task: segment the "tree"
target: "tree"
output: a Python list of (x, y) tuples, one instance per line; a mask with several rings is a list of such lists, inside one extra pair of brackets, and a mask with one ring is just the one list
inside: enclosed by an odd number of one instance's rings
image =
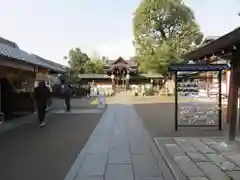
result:
[(83, 73), (84, 71), (84, 67), (87, 62), (91, 60), (90, 59), (87, 54), (82, 52), (80, 49), (81, 48), (74, 48), (76, 49), (71, 49), (68, 54), (68, 56), (65, 56), (64, 59), (68, 60), (68, 62), (70, 66), (70, 68), (73, 73), (73, 74), (78, 75), (76, 74)]
[(90, 58), (89, 57), (86, 53), (82, 52), (79, 48), (75, 48), (70, 50), (68, 56), (65, 56), (64, 59), (68, 60), (69, 66), (70, 64), (70, 69), (72, 77), (74, 78), (78, 77), (79, 74), (86, 73), (96, 73), (100, 74), (104, 73), (104, 67), (105, 63), (99, 57), (95, 55), (94, 57)]
[(200, 43), (203, 37), (202, 33), (200, 33), (200, 29), (196, 21), (193, 13), (190, 8), (185, 5), (181, 0), (142, 0), (139, 6), (136, 10), (134, 16), (133, 23), (133, 27), (135, 40), (135, 44), (137, 55), (137, 60), (139, 64), (142, 71), (149, 71), (149, 70), (161, 73), (166, 74), (168, 66), (172, 63), (175, 63), (180, 61), (182, 55), (190, 50), (193, 45)]
[(102, 74), (104, 73), (104, 65), (105, 65), (103, 61), (101, 60), (92, 60), (88, 61), (85, 65), (85, 72), (89, 73), (93, 73)]

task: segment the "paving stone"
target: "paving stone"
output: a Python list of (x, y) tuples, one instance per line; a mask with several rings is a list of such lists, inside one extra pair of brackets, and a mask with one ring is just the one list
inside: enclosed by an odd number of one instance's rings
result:
[(135, 178), (137, 180), (144, 180), (151, 177), (162, 177), (160, 169), (159, 169), (157, 164), (154, 158), (151, 154), (133, 154), (132, 156), (132, 160), (134, 172)]
[(159, 145), (159, 141), (158, 143), (157, 139), (154, 139), (155, 142), (152, 142), (151, 145), (151, 152), (152, 152), (155, 159), (162, 174), (163, 178), (163, 180), (175, 180), (175, 178), (171, 171), (170, 170), (170, 169), (166, 163), (164, 163), (164, 158), (167, 158), (162, 156), (164, 156), (161, 151), (164, 147), (165, 152), (167, 150), (165, 149), (163, 144), (162, 148), (163, 147), (161, 150), (160, 150), (157, 145)]
[(113, 147), (112, 147), (110, 151), (109, 160), (108, 162), (111, 163), (131, 163), (131, 158), (130, 151), (128, 146), (124, 146), (118, 147), (119, 146), (115, 147), (117, 146)]
[(235, 140), (237, 143), (240, 143), (240, 137), (236, 137)]
[[(132, 105), (131, 106), (121, 105), (109, 105), (97, 126), (90, 137), (88, 142), (82, 151), (84, 154), (83, 163), (79, 164), (74, 170), (70, 178), (64, 180), (129, 180), (133, 180), (133, 167), (135, 172), (135, 180), (173, 180), (173, 175), (162, 158), (157, 164), (155, 156), (152, 155), (150, 150), (152, 141), (151, 137), (145, 128), (142, 122), (137, 115)], [(165, 177), (171, 177), (166, 179), (163, 178), (161, 170), (163, 170), (167, 172)], [(161, 169), (159, 169), (158, 164), (161, 164)], [(110, 163), (106, 164), (108, 159)], [(132, 164), (128, 164), (133, 160)], [(159, 154), (158, 150), (155, 151)]]
[(204, 143), (208, 145), (214, 144), (217, 142), (212, 138), (201, 138), (200, 140), (204, 142)]
[(225, 171), (228, 170), (235, 170), (239, 169), (236, 165), (229, 161), (223, 156), (219, 154), (206, 154), (206, 155), (212, 162), (218, 166), (223, 170)]
[(232, 179), (233, 180), (239, 180), (240, 178), (240, 171), (230, 171), (227, 173)]
[(220, 152), (225, 152), (232, 153), (236, 151), (236, 146), (234, 145), (228, 145), (226, 142), (222, 141), (223, 142), (214, 143), (216, 144), (211, 144), (210, 146)]
[(105, 172), (105, 169), (107, 161), (107, 154), (105, 153), (103, 154), (90, 154), (86, 155), (86, 157), (84, 162), (78, 174), (78, 176), (103, 176)]
[(87, 176), (83, 177), (85, 176), (79, 177), (81, 176), (77, 177), (73, 180), (104, 180), (103, 176)]
[(88, 144), (86, 145), (88, 146), (86, 146), (88, 154), (104, 153), (108, 153), (110, 149), (110, 144), (100, 143), (101, 142), (95, 143), (97, 142), (92, 142)]
[(163, 178), (159, 177), (151, 177), (147, 178), (147, 180), (165, 180)]
[(180, 167), (185, 174), (189, 177), (203, 177), (204, 175), (204, 173), (198, 168), (196, 164), (191, 161), (191, 159), (187, 156), (174, 156), (174, 158), (179, 167)]
[(207, 157), (202, 154), (203, 153), (195, 152), (187, 152), (187, 155), (195, 162), (203, 162), (210, 161), (206, 158)]
[(215, 151), (204, 143), (198, 139), (196, 138), (194, 138), (190, 140), (194, 147), (201, 152), (205, 154), (206, 153), (217, 153)]
[(127, 137), (119, 136), (114, 136), (111, 144), (111, 147), (121, 147), (126, 146), (124, 147), (129, 147), (129, 139), (128, 141)]
[(208, 178), (204, 177), (193, 177), (188, 180), (210, 180)]
[(197, 152), (197, 149), (188, 142), (186, 138), (174, 138), (174, 139), (181, 148), (186, 152)]
[(105, 177), (105, 180), (134, 180), (133, 177), (132, 165), (124, 164), (108, 164)]
[(150, 144), (146, 143), (143, 139), (142, 141), (130, 141), (130, 150), (132, 154), (145, 154), (150, 152), (149, 145)]
[(238, 165), (239, 167), (240, 165), (240, 154), (238, 153), (229, 154), (227, 153), (223, 153), (224, 156), (230, 161)]
[(229, 176), (227, 174), (220, 170), (220, 168), (216, 166), (216, 165), (211, 162), (200, 162), (202, 163), (198, 163), (198, 165), (210, 179), (211, 180), (231, 180)]
[(168, 152), (173, 156), (180, 156), (185, 155), (185, 152), (180, 148), (179, 147), (177, 144), (166, 144), (165, 146)]

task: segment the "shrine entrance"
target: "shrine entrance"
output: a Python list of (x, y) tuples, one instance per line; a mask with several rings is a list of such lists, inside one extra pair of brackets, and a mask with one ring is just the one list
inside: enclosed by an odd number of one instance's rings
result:
[(114, 84), (116, 85), (116, 88), (126, 88), (126, 77), (128, 73), (127, 69), (125, 68), (114, 68), (113, 74), (114, 76), (114, 82), (115, 80)]
[(117, 60), (110, 63), (105, 67), (106, 69), (107, 74), (111, 77), (113, 89), (122, 89), (126, 90), (129, 89), (130, 80), (131, 76), (133, 76), (137, 74), (137, 67), (138, 67), (135, 61), (136, 60), (124, 60), (123, 58), (119, 57)]

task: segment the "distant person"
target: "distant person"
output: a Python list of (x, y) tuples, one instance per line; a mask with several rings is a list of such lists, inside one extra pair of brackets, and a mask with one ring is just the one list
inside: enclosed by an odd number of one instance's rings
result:
[(91, 86), (88, 82), (87, 87), (87, 97), (90, 98), (91, 92)]
[(93, 79), (92, 83), (92, 87), (95, 87), (96, 85), (95, 81)]
[(62, 88), (62, 94), (63, 96), (65, 101), (66, 111), (69, 112), (71, 111), (71, 98), (73, 93), (72, 92), (71, 86), (67, 83), (65, 81)]
[(39, 127), (43, 127), (45, 124), (45, 120), (46, 110), (49, 100), (51, 96), (51, 94), (50, 90), (46, 85), (44, 81), (41, 81), (35, 89), (34, 92), (34, 96), (36, 104), (38, 116), (39, 123)]

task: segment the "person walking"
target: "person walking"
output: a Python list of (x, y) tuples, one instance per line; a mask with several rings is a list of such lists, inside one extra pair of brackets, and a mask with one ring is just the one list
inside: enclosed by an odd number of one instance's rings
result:
[(71, 111), (71, 103), (72, 91), (70, 85), (68, 83), (64, 82), (63, 87), (63, 96), (65, 101), (66, 111), (69, 112)]
[(39, 127), (43, 127), (45, 124), (45, 118), (47, 105), (51, 96), (51, 94), (50, 90), (46, 85), (44, 81), (41, 81), (35, 89), (34, 92), (34, 96), (36, 104), (37, 112), (38, 113)]
[(91, 86), (89, 82), (87, 85), (87, 97), (90, 98), (91, 92)]

